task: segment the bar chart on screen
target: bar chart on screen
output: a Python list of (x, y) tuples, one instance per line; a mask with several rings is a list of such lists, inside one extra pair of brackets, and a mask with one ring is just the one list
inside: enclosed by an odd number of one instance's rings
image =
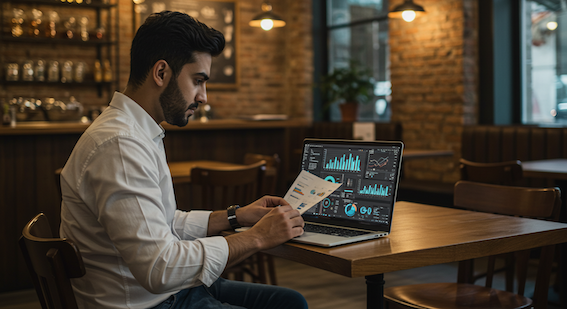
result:
[(358, 155), (354, 155), (351, 153), (349, 154), (344, 154), (341, 156), (331, 156), (325, 165), (323, 169), (335, 171), (352, 172), (361, 172), (361, 160)]

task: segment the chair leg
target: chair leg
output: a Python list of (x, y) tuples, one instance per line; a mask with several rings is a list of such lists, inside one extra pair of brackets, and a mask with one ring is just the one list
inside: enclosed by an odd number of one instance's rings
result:
[(269, 255), (266, 255), (267, 262), (268, 266), (268, 270), (270, 279), (270, 284), (275, 285), (277, 285), (276, 271), (275, 264), (273, 256)]
[(505, 259), (505, 273), (506, 287), (506, 291), (511, 292), (515, 291), (514, 290), (514, 286), (515, 268), (514, 253), (509, 253), (511, 254), (506, 254)]

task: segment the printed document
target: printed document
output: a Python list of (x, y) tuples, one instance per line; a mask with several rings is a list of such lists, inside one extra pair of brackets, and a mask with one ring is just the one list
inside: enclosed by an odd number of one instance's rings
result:
[(321, 201), (341, 186), (341, 184), (327, 181), (319, 177), (304, 170), (302, 170), (284, 197), (284, 198), (293, 208), (298, 210), (302, 214), (310, 208)]

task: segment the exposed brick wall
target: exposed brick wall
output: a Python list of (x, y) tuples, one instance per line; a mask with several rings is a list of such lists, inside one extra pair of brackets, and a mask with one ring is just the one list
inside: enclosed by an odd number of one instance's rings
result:
[[(261, 11), (262, 0), (237, 0), (239, 11), (239, 20), (238, 63), (240, 67), (240, 84), (237, 89), (229, 90), (208, 89), (208, 99), (217, 117), (228, 118), (246, 114), (267, 113), (284, 113), (294, 117), (311, 117), (312, 95), (311, 77), (313, 70), (311, 30), (311, 0), (298, 1), (288, 0), (272, 1), (273, 10), (287, 21), (286, 27), (273, 29), (267, 32), (259, 28), (253, 28), (248, 25), (249, 20)], [(28, 57), (33, 58), (37, 57), (81, 59), (87, 59), (91, 68), (94, 63), (94, 48), (78, 48), (84, 51), (77, 51), (75, 47), (60, 45), (39, 46), (35, 44), (1, 44), (0, 49), (1, 61), (5, 61), (8, 54), (10, 59), (19, 60)], [(34, 96), (38, 97), (53, 96), (63, 98), (73, 95), (86, 105), (108, 105), (108, 96), (98, 97), (95, 87), (35, 87), (31, 86), (5, 87), (0, 86), (0, 97), (25, 96)], [(120, 79), (116, 89), (121, 91), (125, 88), (129, 72), (129, 49), (133, 37), (132, 14), (133, 0), (117, 0), (119, 4), (119, 29)], [(66, 12), (65, 15), (80, 14), (75, 12)]]
[[(400, 121), (403, 126), (403, 139), (407, 148), (432, 149), (450, 149), (455, 151), (455, 157), (409, 161), (405, 162), (405, 176), (411, 178), (450, 182), (458, 180), (457, 162), (460, 155), (460, 145), (462, 126), (475, 121), (476, 91), (476, 5), (473, 0), (420, 0), (415, 2), (425, 7), (427, 14), (409, 23), (402, 20), (391, 20), (390, 25), (391, 76), (392, 86), (392, 121)], [(399, 4), (403, 1), (391, 1), (391, 7)]]
[[(295, 117), (310, 117), (312, 104), (311, 79), (313, 68), (311, 30), (311, 1), (296, 1), (290, 0), (272, 1), (273, 10), (288, 23), (284, 28), (275, 28), (270, 31), (249, 27), (248, 22), (261, 11), (262, 0), (238, 0), (239, 14), (238, 64), (240, 65), (240, 83), (238, 88), (230, 90), (208, 89), (208, 101), (211, 105), (217, 118), (227, 118), (260, 113), (283, 113)], [(131, 16), (131, 0), (120, 0), (121, 18), (121, 65), (122, 87), (126, 86), (129, 69), (129, 50), (132, 37), (131, 22), (127, 17)]]

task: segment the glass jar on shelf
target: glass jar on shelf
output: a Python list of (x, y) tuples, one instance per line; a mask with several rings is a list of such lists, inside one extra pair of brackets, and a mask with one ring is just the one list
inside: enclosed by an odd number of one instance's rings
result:
[(73, 81), (73, 62), (71, 61), (65, 61), (62, 66), (61, 71), (61, 82), (64, 83), (72, 83)]
[(80, 83), (84, 82), (84, 78), (86, 71), (86, 63), (84, 62), (79, 62), (75, 65), (74, 76), (74, 80), (75, 82)]
[(19, 64), (17, 63), (7, 63), (6, 66), (6, 80), (9, 81), (18, 81), (19, 79)]
[(35, 67), (34, 74), (34, 80), (37, 81), (44, 82), (45, 80), (45, 61), (40, 59), (41, 60), (37, 60)]
[(59, 62), (54, 60), (49, 62), (48, 71), (47, 70), (48, 76), (47, 81), (50, 82), (58, 82), (59, 80)]
[(33, 61), (29, 60), (28, 60), (24, 62), (22, 66), (22, 80), (25, 81), (33, 81), (34, 79), (34, 72)]

